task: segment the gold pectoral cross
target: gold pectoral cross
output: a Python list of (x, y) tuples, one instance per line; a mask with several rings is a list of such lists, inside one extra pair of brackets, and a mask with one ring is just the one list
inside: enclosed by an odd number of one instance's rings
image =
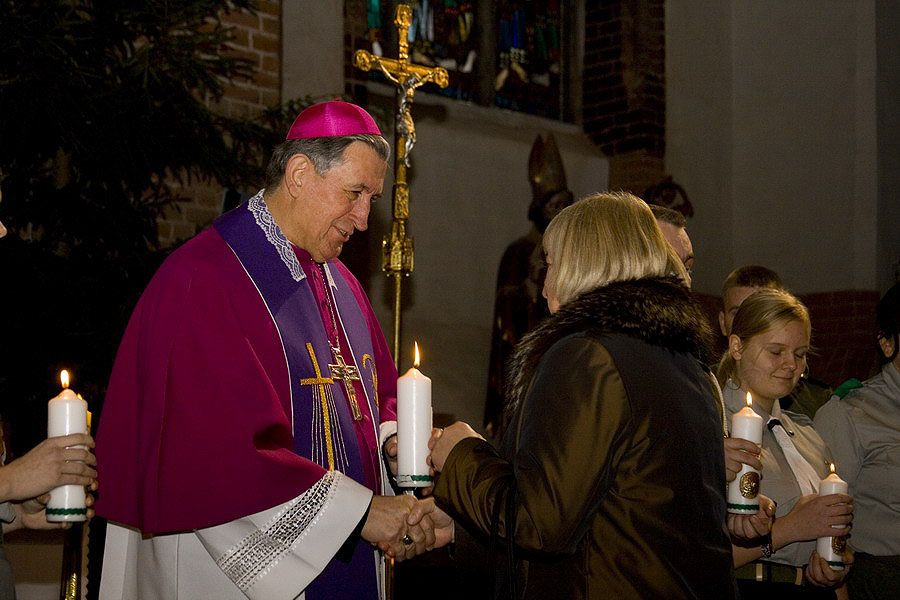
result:
[(343, 358), (338, 348), (332, 347), (332, 351), (334, 355), (336, 363), (328, 365), (332, 379), (342, 381), (348, 397), (354, 420), (359, 421), (363, 419), (356, 396), (353, 381), (361, 381), (358, 368), (352, 365), (348, 365)]

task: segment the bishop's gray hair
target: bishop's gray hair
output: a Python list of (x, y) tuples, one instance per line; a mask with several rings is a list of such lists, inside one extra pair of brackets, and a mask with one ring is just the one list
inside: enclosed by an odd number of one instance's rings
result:
[(383, 136), (368, 134), (353, 134), (353, 135), (334, 137), (322, 137), (287, 140), (276, 146), (266, 169), (265, 186), (266, 190), (273, 190), (281, 183), (288, 162), (295, 154), (305, 154), (312, 162), (317, 174), (322, 175), (341, 162), (345, 149), (354, 142), (363, 142), (375, 151), (379, 157), (386, 161), (390, 158), (390, 145)]

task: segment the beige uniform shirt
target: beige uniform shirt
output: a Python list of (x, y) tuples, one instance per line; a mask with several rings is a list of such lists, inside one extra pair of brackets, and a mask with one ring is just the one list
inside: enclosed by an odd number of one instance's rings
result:
[(863, 383), (863, 387), (851, 391), (842, 399), (834, 396), (817, 414), (814, 424), (833, 452), (839, 475), (849, 483), (849, 491), (854, 499), (854, 517), (852, 533), (849, 543), (857, 550), (875, 555), (900, 555), (900, 370), (888, 363), (879, 374)]

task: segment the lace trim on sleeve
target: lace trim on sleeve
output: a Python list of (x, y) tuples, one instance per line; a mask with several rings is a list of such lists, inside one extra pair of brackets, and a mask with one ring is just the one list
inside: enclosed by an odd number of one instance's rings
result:
[(273, 569), (284, 556), (290, 552), (295, 545), (299, 543), (327, 506), (336, 488), (341, 474), (335, 471), (329, 471), (313, 486), (303, 494), (289, 502), (265, 525), (240, 541), (216, 561), (224, 573), (245, 593), (260, 579)]

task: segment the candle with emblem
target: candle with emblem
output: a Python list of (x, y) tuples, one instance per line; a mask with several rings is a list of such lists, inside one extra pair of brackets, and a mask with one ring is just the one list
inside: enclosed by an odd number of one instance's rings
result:
[[(76, 433), (88, 433), (87, 403), (69, 387), (69, 372), (62, 369), (60, 376), (62, 391), (48, 402), (48, 438), (64, 436)], [(46, 508), (46, 519), (52, 522), (75, 521), (85, 521), (87, 512), (85, 487), (78, 485), (63, 485), (50, 491), (50, 499)]]
[[(832, 570), (839, 571), (844, 569), (843, 555), (846, 545), (846, 536), (842, 535), (840, 536), (822, 537), (817, 539), (816, 551), (821, 557), (827, 561)], [(835, 471), (835, 464), (830, 464), (830, 474), (824, 479), (820, 480), (819, 491), (820, 496), (839, 493), (846, 494), (848, 491), (848, 484), (839, 477)]]
[(416, 342), (414, 366), (398, 379), (397, 397), (398, 455), (398, 466), (397, 485), (402, 488), (412, 488), (432, 486), (432, 479), (427, 462), (429, 453), (428, 444), (432, 428), (431, 379), (420, 372), (418, 368), (420, 363), (419, 349)]
[[(759, 471), (743, 463), (742, 468), (733, 481), (728, 484), (727, 511), (734, 514), (755, 514), (759, 509), (759, 503), (758, 499), (760, 478)], [(752, 395), (748, 391), (747, 396), (747, 405), (732, 416), (731, 437), (744, 439), (760, 445), (762, 440), (764, 422), (762, 417), (752, 410)]]

